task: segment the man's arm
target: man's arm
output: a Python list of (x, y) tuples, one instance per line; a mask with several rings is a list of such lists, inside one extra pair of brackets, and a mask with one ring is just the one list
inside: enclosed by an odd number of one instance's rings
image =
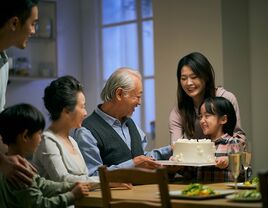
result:
[[(89, 130), (83, 127), (80, 128), (75, 130), (73, 136), (77, 142), (77, 143), (86, 163), (89, 173), (90, 176), (94, 176), (98, 175), (98, 167), (104, 164), (103, 163), (103, 162), (98, 148), (96, 139), (94, 137)], [(108, 170), (119, 168), (126, 168), (135, 167), (133, 160), (128, 160), (124, 162), (117, 165), (113, 165), (107, 168), (110, 169)]]
[[(148, 152), (145, 152), (145, 156), (147, 156), (153, 158), (155, 160), (167, 160), (171, 157), (173, 152), (172, 149), (171, 145), (167, 145), (169, 146), (166, 146), (156, 149), (153, 150)], [(141, 139), (142, 147), (144, 151), (148, 143), (146, 134), (137, 126), (138, 131), (140, 135)]]

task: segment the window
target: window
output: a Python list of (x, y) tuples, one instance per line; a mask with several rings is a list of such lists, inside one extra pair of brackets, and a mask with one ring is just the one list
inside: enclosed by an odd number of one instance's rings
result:
[(100, 62), (102, 71), (101, 80), (102, 87), (107, 79), (115, 69), (124, 66), (139, 70), (143, 78), (143, 87), (144, 89), (142, 105), (136, 109), (132, 117), (139, 126), (147, 133), (151, 132), (151, 122), (155, 120), (155, 103), (154, 80), (154, 70), (153, 35), (153, 25), (152, 2), (151, 0), (118, 0), (114, 1), (108, 0), (99, 1), (100, 15), (100, 32), (101, 36), (100, 40), (101, 52), (101, 58)]

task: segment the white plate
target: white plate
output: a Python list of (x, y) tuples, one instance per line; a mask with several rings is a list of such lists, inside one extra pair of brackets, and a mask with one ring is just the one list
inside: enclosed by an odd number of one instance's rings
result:
[(216, 194), (215, 195), (199, 196), (192, 196), (182, 195), (182, 191), (171, 191), (169, 192), (170, 196), (170, 197), (174, 198), (189, 199), (201, 200), (203, 199), (220, 198), (230, 194), (233, 194), (234, 192), (234, 190), (214, 190)]
[[(240, 189), (256, 189), (257, 187), (257, 185), (256, 184), (250, 185), (246, 185), (243, 183), (237, 183), (237, 187)], [(231, 183), (227, 184), (227, 186), (234, 188), (235, 188), (235, 183)]]
[(261, 196), (260, 198), (235, 198), (236, 194), (231, 194), (233, 195), (229, 195), (225, 197), (231, 201), (242, 202), (257, 202), (261, 200)]
[(215, 166), (216, 164), (215, 162), (205, 163), (185, 163), (176, 161), (166, 160), (158, 160), (155, 162), (157, 162), (162, 165), (166, 165), (179, 166), (192, 166), (196, 167), (209, 166)]

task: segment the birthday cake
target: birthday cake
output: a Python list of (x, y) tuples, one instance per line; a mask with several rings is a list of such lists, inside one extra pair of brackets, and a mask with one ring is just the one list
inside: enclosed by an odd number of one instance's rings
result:
[(210, 142), (212, 141), (208, 139), (201, 139), (197, 140), (193, 139), (179, 139), (174, 143), (172, 160), (175, 161), (183, 163), (194, 163), (198, 164), (211, 163), (215, 163), (215, 151), (216, 151), (215, 147), (214, 142)]

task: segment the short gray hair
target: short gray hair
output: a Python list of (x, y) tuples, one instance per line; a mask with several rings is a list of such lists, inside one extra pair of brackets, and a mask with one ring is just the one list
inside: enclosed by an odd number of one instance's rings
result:
[(141, 79), (141, 74), (137, 71), (130, 68), (124, 67), (118, 69), (114, 72), (112, 74), (108, 79), (101, 93), (101, 99), (105, 102), (107, 102), (113, 100), (115, 97), (115, 93), (118, 88), (121, 88), (126, 91), (129, 91), (135, 88), (134, 83), (134, 77)]

